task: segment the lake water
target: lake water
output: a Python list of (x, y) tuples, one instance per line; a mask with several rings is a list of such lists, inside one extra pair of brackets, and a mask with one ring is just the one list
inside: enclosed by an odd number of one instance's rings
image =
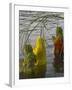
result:
[[(47, 64), (47, 68), (45, 77), (60, 77), (64, 76), (64, 73), (59, 73), (55, 72), (53, 65), (54, 57), (54, 48), (52, 39), (52, 35), (53, 37), (56, 33), (56, 29), (57, 25), (62, 27), (64, 31), (64, 22), (63, 18), (59, 18), (62, 17), (64, 17), (64, 13), (60, 12), (44, 12), (26, 11), (20, 10), (19, 13), (19, 57), (20, 59), (23, 58), (23, 52), (22, 54), (23, 49), (22, 51), (25, 41), (26, 39), (27, 41), (28, 35), (32, 29), (33, 30), (34, 30), (30, 35), (28, 40), (30, 41), (28, 41), (34, 48), (35, 46), (36, 43), (35, 43), (38, 36), (40, 36), (40, 30), (44, 31), (43, 32), (44, 37), (46, 41), (46, 48)], [(34, 19), (39, 18), (36, 20)], [(43, 26), (45, 25), (46, 27)], [(28, 29), (28, 33), (27, 31)]]

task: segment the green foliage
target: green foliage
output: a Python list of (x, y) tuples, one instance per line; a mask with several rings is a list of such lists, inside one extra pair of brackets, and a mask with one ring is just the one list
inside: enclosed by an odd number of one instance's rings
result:
[(25, 53), (27, 54), (31, 52), (32, 54), (32, 46), (30, 44), (26, 44), (24, 48)]
[(56, 30), (56, 35), (58, 36), (59, 35), (63, 35), (63, 31), (61, 27), (57, 27)]
[(25, 60), (26, 62), (28, 67), (30, 67), (34, 66), (34, 65), (36, 61), (36, 57), (33, 53), (29, 53), (25, 56)]
[(56, 39), (56, 37), (54, 36), (52, 36), (52, 40), (55, 41)]
[(24, 50), (25, 48), (25, 56), (24, 60), (25, 68), (32, 68), (34, 65), (36, 61), (36, 57), (33, 52), (32, 47), (29, 43), (27, 46), (26, 44)]

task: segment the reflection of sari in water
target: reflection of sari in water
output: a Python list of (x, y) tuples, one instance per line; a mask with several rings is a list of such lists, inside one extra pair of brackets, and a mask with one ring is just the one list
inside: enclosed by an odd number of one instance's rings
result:
[(61, 36), (57, 36), (55, 37), (54, 38), (54, 57), (55, 55), (54, 60), (54, 66), (56, 71), (58, 72), (63, 71), (63, 65), (64, 67), (63, 62), (64, 64), (63, 60), (64, 52), (64, 48), (63, 44), (64, 46), (63, 41), (63, 37)]
[(55, 41), (54, 46), (54, 53), (55, 57), (59, 57), (59, 58), (63, 57), (63, 52), (64, 48), (63, 43), (63, 38), (59, 38)]

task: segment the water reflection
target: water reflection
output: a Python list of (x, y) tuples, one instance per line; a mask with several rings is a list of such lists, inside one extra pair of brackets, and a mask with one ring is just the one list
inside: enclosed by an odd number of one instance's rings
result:
[(26, 69), (27, 68), (23, 68), (23, 64), (22, 66), (23, 62), (23, 60), (20, 60), (20, 68), (22, 68), (25, 69), (24, 73), (22, 69), (22, 71), (20, 71), (19, 76), (20, 79), (33, 78), (41, 78), (45, 77), (46, 73), (46, 67), (47, 69), (46, 64), (42, 65), (37, 65), (31, 68)]

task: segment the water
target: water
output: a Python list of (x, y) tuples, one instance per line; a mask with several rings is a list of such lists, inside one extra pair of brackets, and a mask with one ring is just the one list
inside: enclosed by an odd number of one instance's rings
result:
[[(29, 41), (32, 46), (35, 47), (36, 42), (35, 44), (37, 38), (40, 34), (40, 32), (41, 28), (44, 32), (44, 36), (46, 40), (46, 49), (47, 63), (47, 68), (46, 72), (45, 77), (60, 77), (64, 75), (63, 73), (56, 73), (53, 66), (54, 56), (54, 49), (53, 45), (52, 36), (54, 36), (56, 33), (56, 29), (57, 25), (62, 27), (64, 30), (64, 20), (60, 18), (59, 17), (62, 16), (63, 18), (64, 14), (65, 13), (59, 12), (41, 12), (27, 11), (20, 10), (19, 13), (19, 58), (21, 59), (23, 58), (23, 54), (22, 51), (24, 43), (27, 38), (27, 30), (29, 30), (28, 34), (29, 32), (31, 32), (29, 31), (34, 29), (35, 31), (31, 33), (30, 38), (29, 36)], [(43, 25), (42, 22), (42, 18), (39, 19), (34, 22), (32, 21), (39, 17), (45, 16), (46, 14), (47, 18), (45, 17), (43, 20), (43, 21), (46, 26), (46, 29)], [(55, 15), (60, 16), (58, 17), (53, 17), (50, 15)], [(33, 22), (32, 24), (30, 23)]]

